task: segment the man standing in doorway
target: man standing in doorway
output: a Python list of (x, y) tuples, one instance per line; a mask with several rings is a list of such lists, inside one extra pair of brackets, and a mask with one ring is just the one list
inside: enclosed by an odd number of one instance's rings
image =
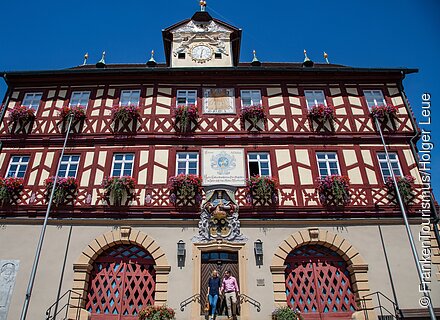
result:
[[(237, 297), (239, 294), (239, 289), (236, 278), (232, 276), (230, 270), (226, 270), (224, 274), (224, 278), (222, 283), (222, 287), (221, 289), (225, 296), (226, 300), (227, 307), (228, 313), (228, 319), (234, 319), (231, 317), (236, 315), (236, 311)], [(232, 304), (234, 308), (234, 313), (232, 313)], [(232, 302), (231, 304), (231, 300), (232, 298)]]

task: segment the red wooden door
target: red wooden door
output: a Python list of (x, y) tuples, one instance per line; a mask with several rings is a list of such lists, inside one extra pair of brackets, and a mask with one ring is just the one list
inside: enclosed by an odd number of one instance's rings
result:
[(112, 247), (99, 257), (94, 263), (90, 278), (90, 284), (87, 298), (86, 309), (92, 314), (92, 320), (133, 320), (138, 318), (139, 311), (145, 306), (154, 304), (155, 282), (155, 278), (154, 261), (148, 253), (139, 247), (131, 245), (120, 245), (122, 246)]
[(351, 314), (356, 311), (356, 306), (353, 292), (352, 291), (346, 262), (335, 252), (322, 246), (303, 246), (291, 252), (286, 259), (286, 294), (288, 306), (294, 309), (298, 309), (302, 314), (305, 319), (319, 319), (323, 320), (344, 319), (351, 319)]

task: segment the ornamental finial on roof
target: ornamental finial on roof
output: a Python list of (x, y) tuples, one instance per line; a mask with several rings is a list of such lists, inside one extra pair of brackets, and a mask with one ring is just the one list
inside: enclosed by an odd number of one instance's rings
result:
[(252, 66), (260, 66), (261, 64), (261, 63), (258, 59), (256, 55), (256, 50), (253, 50), (253, 59), (251, 63)]
[(315, 64), (314, 63), (307, 55), (307, 52), (304, 48), (304, 55), (305, 57), (303, 62), (303, 66), (306, 67), (311, 67)]
[(205, 11), (206, 9), (207, 4), (205, 0), (200, 0), (200, 2), (199, 2), (201, 7), (201, 11)]
[(101, 59), (96, 65), (97, 68), (104, 68), (106, 66), (105, 59), (106, 52), (104, 51), (103, 51)]
[(154, 67), (158, 64), (157, 63), (154, 58), (154, 50), (151, 51), (151, 56), (148, 62), (147, 61), (147, 66), (150, 67)]
[(325, 51), (323, 55), (325, 60), (327, 64), (331, 64), (330, 63), (328, 59), (328, 55)]
[(86, 64), (89, 57), (89, 54), (87, 53), (85, 53), (84, 58), (83, 65), (87, 65)]

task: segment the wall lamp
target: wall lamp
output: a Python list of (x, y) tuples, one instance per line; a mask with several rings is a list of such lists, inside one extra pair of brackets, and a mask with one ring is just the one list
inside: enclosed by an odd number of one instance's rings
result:
[(183, 240), (179, 240), (179, 241), (177, 244), (177, 257), (178, 267), (182, 268), (183, 267), (185, 266), (186, 250), (185, 246), (185, 242)]
[(260, 267), (262, 264), (263, 266), (263, 244), (261, 240), (259, 239), (254, 242), (254, 250), (256, 262), (256, 265)]

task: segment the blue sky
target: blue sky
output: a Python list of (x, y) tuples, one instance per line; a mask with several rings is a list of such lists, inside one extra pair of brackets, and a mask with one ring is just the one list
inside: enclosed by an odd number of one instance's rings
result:
[[(425, 92), (432, 94), (432, 126), (424, 126), (426, 130), (430, 130), (435, 143), (440, 133), (440, 117), (437, 106), (440, 102), (440, 87), (438, 83), (440, 42), (440, 3), (434, 0), (416, 1), (412, 0), (370, 1), (350, 0), (333, 1), (323, 0), (266, 2), (245, 0), (208, 0), (208, 10), (213, 16), (243, 29), (241, 62), (251, 61), (253, 48), (261, 61), (303, 61), (303, 49), (307, 49), (310, 58), (316, 62), (323, 61), (322, 52), (327, 51), (331, 62), (345, 65), (363, 67), (408, 67), (421, 69), (418, 74), (409, 75), (404, 83), (405, 88), (416, 117), (421, 120), (421, 95)], [(192, 15), (199, 7), (197, 0), (178, 0), (144, 1), (139, 0), (111, 1), (96, 0), (88, 1), (25, 0), (21, 1), (0, 1), (0, 70), (36, 70), (65, 68), (81, 64), (85, 52), (89, 52), (89, 63), (96, 63), (100, 58), (101, 52), (105, 50), (107, 63), (137, 63), (146, 61), (152, 48), (156, 51), (156, 61), (164, 62), (161, 30)], [(440, 155), (440, 145), (432, 151), (432, 164), (436, 164)], [(438, 196), (440, 188), (440, 178), (432, 184)], [(0, 83), (0, 94), (2, 98), (6, 90), (5, 83)], [(432, 175), (439, 176), (440, 168), (433, 165)]]

